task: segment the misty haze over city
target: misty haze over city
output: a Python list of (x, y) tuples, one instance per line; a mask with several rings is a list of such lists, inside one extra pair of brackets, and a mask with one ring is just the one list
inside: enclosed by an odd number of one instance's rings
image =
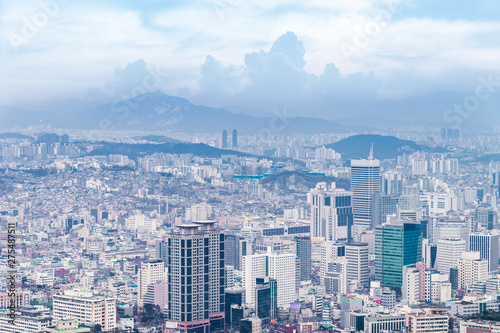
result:
[(463, 1), (395, 0), (267, 1), (219, 0), (131, 1), (7, 0), (0, 2), (0, 316), (0, 333), (30, 332), (307, 333), (325, 332), (348, 333), (500, 333), (500, 201), (500, 3), (492, 0)]

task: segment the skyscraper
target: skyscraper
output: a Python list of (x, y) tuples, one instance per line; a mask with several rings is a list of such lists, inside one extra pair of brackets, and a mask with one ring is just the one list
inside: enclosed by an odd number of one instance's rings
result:
[(343, 189), (337, 189), (334, 182), (329, 188), (325, 182), (317, 183), (317, 186), (308, 193), (308, 201), (311, 206), (311, 233), (312, 237), (323, 237), (329, 241), (343, 240), (344, 241), (350, 241), (351, 237), (351, 230), (353, 222), (352, 193)]
[(228, 138), (227, 131), (225, 130), (223, 130), (222, 135), (222, 148), (225, 149), (228, 147)]
[(373, 145), (368, 159), (352, 160), (351, 163), (351, 190), (353, 194), (352, 199), (352, 206), (354, 221), (353, 234), (359, 236), (364, 230), (368, 229), (372, 226), (371, 219), (372, 198), (375, 193), (380, 193), (380, 187), (381, 183), (380, 178), (380, 161), (373, 158)]
[(167, 321), (176, 322), (179, 328), (189, 333), (200, 332), (208, 333), (213, 329), (222, 329), (224, 325), (224, 253), (224, 234), (214, 227), (215, 221), (204, 221), (188, 224), (179, 225), (179, 229), (167, 235), (166, 244), (169, 300), (168, 307), (165, 313)]
[(388, 195), (398, 195), (402, 194), (403, 190), (403, 176), (400, 172), (390, 171), (384, 173), (381, 178), (381, 193)]
[(469, 235), (469, 251), (476, 251), (480, 253), (480, 258), (488, 261), (488, 271), (490, 274), (498, 272), (499, 268), (498, 262), (499, 256), (499, 234), (493, 234), (489, 233), (474, 233)]
[(224, 288), (225, 284), (224, 279), (225, 275), (224, 268), (225, 264), (224, 255), (224, 245), (225, 235), (220, 229), (215, 227), (216, 221), (195, 221), (192, 223), (199, 225), (201, 230), (209, 240), (209, 307), (211, 330), (224, 328), (224, 295), (225, 297)]
[(238, 146), (238, 139), (237, 130), (235, 129), (233, 129), (232, 134), (232, 148), (234, 148)]
[(382, 282), (383, 285), (389, 287), (402, 287), (402, 276), (403, 266), (415, 264), (422, 260), (422, 244), (421, 225), (417, 223), (412, 223), (404, 221), (396, 221), (390, 224), (384, 224), (376, 229), (376, 258), (375, 269), (376, 279)]
[(296, 250), (297, 256), (299, 263), (299, 270), (298, 272), (300, 281), (307, 281), (311, 279), (311, 270), (312, 266), (311, 259), (311, 238), (308, 236), (300, 236), (296, 238)]
[(369, 287), (369, 278), (368, 255), (368, 243), (349, 243), (345, 245), (345, 256), (347, 260), (347, 279), (350, 283), (356, 279), (358, 287)]
[(277, 288), (277, 282), (275, 279), (263, 278), (257, 278), (256, 281), (255, 309), (257, 317), (262, 320), (262, 324), (269, 324), (271, 319), (275, 319), (277, 314), (277, 299), (278, 295)]

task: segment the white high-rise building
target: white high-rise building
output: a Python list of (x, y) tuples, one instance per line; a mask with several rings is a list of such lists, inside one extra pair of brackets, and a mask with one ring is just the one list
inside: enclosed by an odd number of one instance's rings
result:
[(499, 268), (498, 262), (499, 258), (499, 235), (486, 232), (484, 233), (475, 233), (469, 235), (469, 251), (475, 251), (480, 252), (480, 258), (488, 261), (488, 270), (489, 274), (498, 272)]
[(158, 258), (154, 260), (146, 261), (141, 263), (141, 267), (137, 275), (138, 279), (138, 307), (142, 309), (144, 302), (144, 297), (148, 291), (148, 286), (159, 281), (165, 281), (165, 273), (164, 262)]
[(412, 170), (412, 174), (420, 176), (425, 175), (427, 174), (428, 164), (426, 160), (424, 159), (412, 159), (412, 164), (411, 162)]
[(116, 326), (116, 299), (100, 296), (94, 296), (91, 291), (85, 291), (67, 290), (62, 294), (53, 295), (53, 319), (55, 323), (67, 318), (76, 319), (82, 325), (90, 326), (101, 325), (103, 331), (112, 331)]
[(277, 280), (277, 292), (278, 296), (277, 303), (278, 307), (289, 307), (290, 303), (296, 300), (296, 292), (298, 279), (297, 264), (297, 258), (295, 254), (258, 254), (245, 256), (243, 260), (244, 269), (243, 270), (243, 282), (246, 292), (246, 299), (248, 303), (255, 304), (255, 293), (256, 279), (268, 277)]
[(272, 254), (268, 255), (269, 267), (269, 277), (275, 279), (277, 282), (277, 307), (289, 307), (291, 302), (297, 301), (298, 264), (297, 263), (297, 258), (295, 254)]
[(311, 237), (322, 237), (329, 241), (333, 241), (340, 240), (349, 241), (351, 237), (351, 230), (353, 222), (352, 203), (352, 192), (336, 188), (333, 182), (329, 188), (325, 182), (316, 184), (316, 188), (310, 190), (307, 196), (307, 200), (311, 207)]
[(459, 207), (456, 194), (447, 193), (441, 193), (427, 192), (419, 195), (419, 207), (423, 208), (425, 204), (428, 208), (429, 214), (434, 215), (443, 215), (447, 214), (450, 210), (454, 210), (458, 211)]
[(253, 255), (243, 256), (243, 284), (246, 293), (245, 298), (248, 303), (253, 304), (255, 303), (255, 294), (256, 278), (263, 278), (267, 276), (268, 272), (266, 268), (267, 260), (267, 254), (257, 254)]
[(345, 256), (347, 260), (347, 278), (350, 284), (356, 279), (358, 287), (369, 287), (369, 278), (368, 255), (368, 243), (349, 243), (345, 245)]
[(381, 179), (381, 193), (387, 195), (393, 195), (402, 194), (403, 190), (403, 176), (400, 172), (392, 171), (384, 172)]
[(421, 298), (420, 291), (421, 272), (425, 272), (425, 266), (423, 271), (414, 265), (409, 265), (407, 266), (403, 266), (403, 285), (401, 290), (402, 292), (402, 303), (405, 305), (411, 305), (419, 303)]
[(423, 301), (430, 303), (442, 303), (451, 300), (451, 285), (448, 274), (442, 274), (434, 270), (426, 269), (425, 264), (421, 262), (414, 265), (403, 266), (403, 285), (401, 290), (402, 294), (402, 303), (410, 305)]
[(371, 202), (373, 194), (380, 193), (380, 187), (381, 183), (380, 176), (380, 161), (373, 158), (373, 146), (368, 159), (352, 160), (351, 163), (351, 191), (353, 192), (352, 203), (353, 214), (354, 220), (353, 225), (353, 237), (354, 235), (357, 241), (360, 234), (365, 230), (371, 227), (372, 204)]
[(466, 249), (466, 241), (462, 239), (440, 239), (437, 244), (436, 269), (440, 272), (444, 274), (450, 274), (450, 268), (458, 267), (458, 261), (462, 258), (462, 254)]
[(481, 259), (481, 255), (480, 252), (463, 252), (462, 257), (459, 261), (459, 288), (463, 288), (465, 289), (471, 286), (476, 282), (480, 282), (486, 280), (488, 276), (488, 261)]

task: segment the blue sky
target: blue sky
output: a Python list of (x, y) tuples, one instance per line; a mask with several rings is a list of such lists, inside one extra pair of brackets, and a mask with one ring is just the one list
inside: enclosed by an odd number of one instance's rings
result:
[[(326, 94), (341, 98), (402, 98), (441, 91), (474, 91), (479, 76), (499, 73), (500, 66), (500, 1), (364, 0), (263, 0), (93, 1), (59, 0), (26, 1), (4, 0), (0, 6), (0, 104), (15, 104), (28, 97), (37, 100), (49, 98), (116, 99), (127, 94), (152, 70), (162, 75), (157, 87), (166, 93), (186, 97), (196, 102), (217, 106), (237, 104), (251, 106), (250, 101), (257, 99), (286, 98), (300, 94)], [(26, 28), (35, 24), (35, 32)]]

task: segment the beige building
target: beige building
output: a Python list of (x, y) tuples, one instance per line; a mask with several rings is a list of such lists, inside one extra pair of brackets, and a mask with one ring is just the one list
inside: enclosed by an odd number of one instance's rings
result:
[(116, 328), (116, 299), (102, 296), (94, 296), (91, 291), (66, 290), (63, 294), (54, 295), (53, 300), (53, 319), (56, 324), (71, 318), (77, 320), (80, 325), (90, 326), (101, 325), (103, 331), (108, 331)]
[(406, 318), (408, 329), (408, 333), (448, 333), (448, 324), (449, 316), (442, 314), (411, 314), (406, 316)]
[(144, 304), (144, 297), (148, 291), (148, 286), (159, 281), (165, 281), (165, 273), (164, 262), (159, 259), (155, 259), (147, 261), (141, 263), (141, 268), (138, 273), (138, 307), (142, 308)]
[(55, 326), (45, 328), (45, 333), (63, 333), (61, 332), (68, 333), (86, 333), (91, 331), (91, 327), (79, 325), (78, 320), (72, 319), (68, 319), (66, 320), (62, 320), (58, 322)]
[[(26, 291), (20, 291), (16, 292), (16, 308), (18, 308), (25, 307), (30, 305), (30, 292), (25, 290)], [(7, 308), (11, 303), (11, 296), (10, 298), (7, 292), (1, 292), (0, 295), (0, 308)]]

